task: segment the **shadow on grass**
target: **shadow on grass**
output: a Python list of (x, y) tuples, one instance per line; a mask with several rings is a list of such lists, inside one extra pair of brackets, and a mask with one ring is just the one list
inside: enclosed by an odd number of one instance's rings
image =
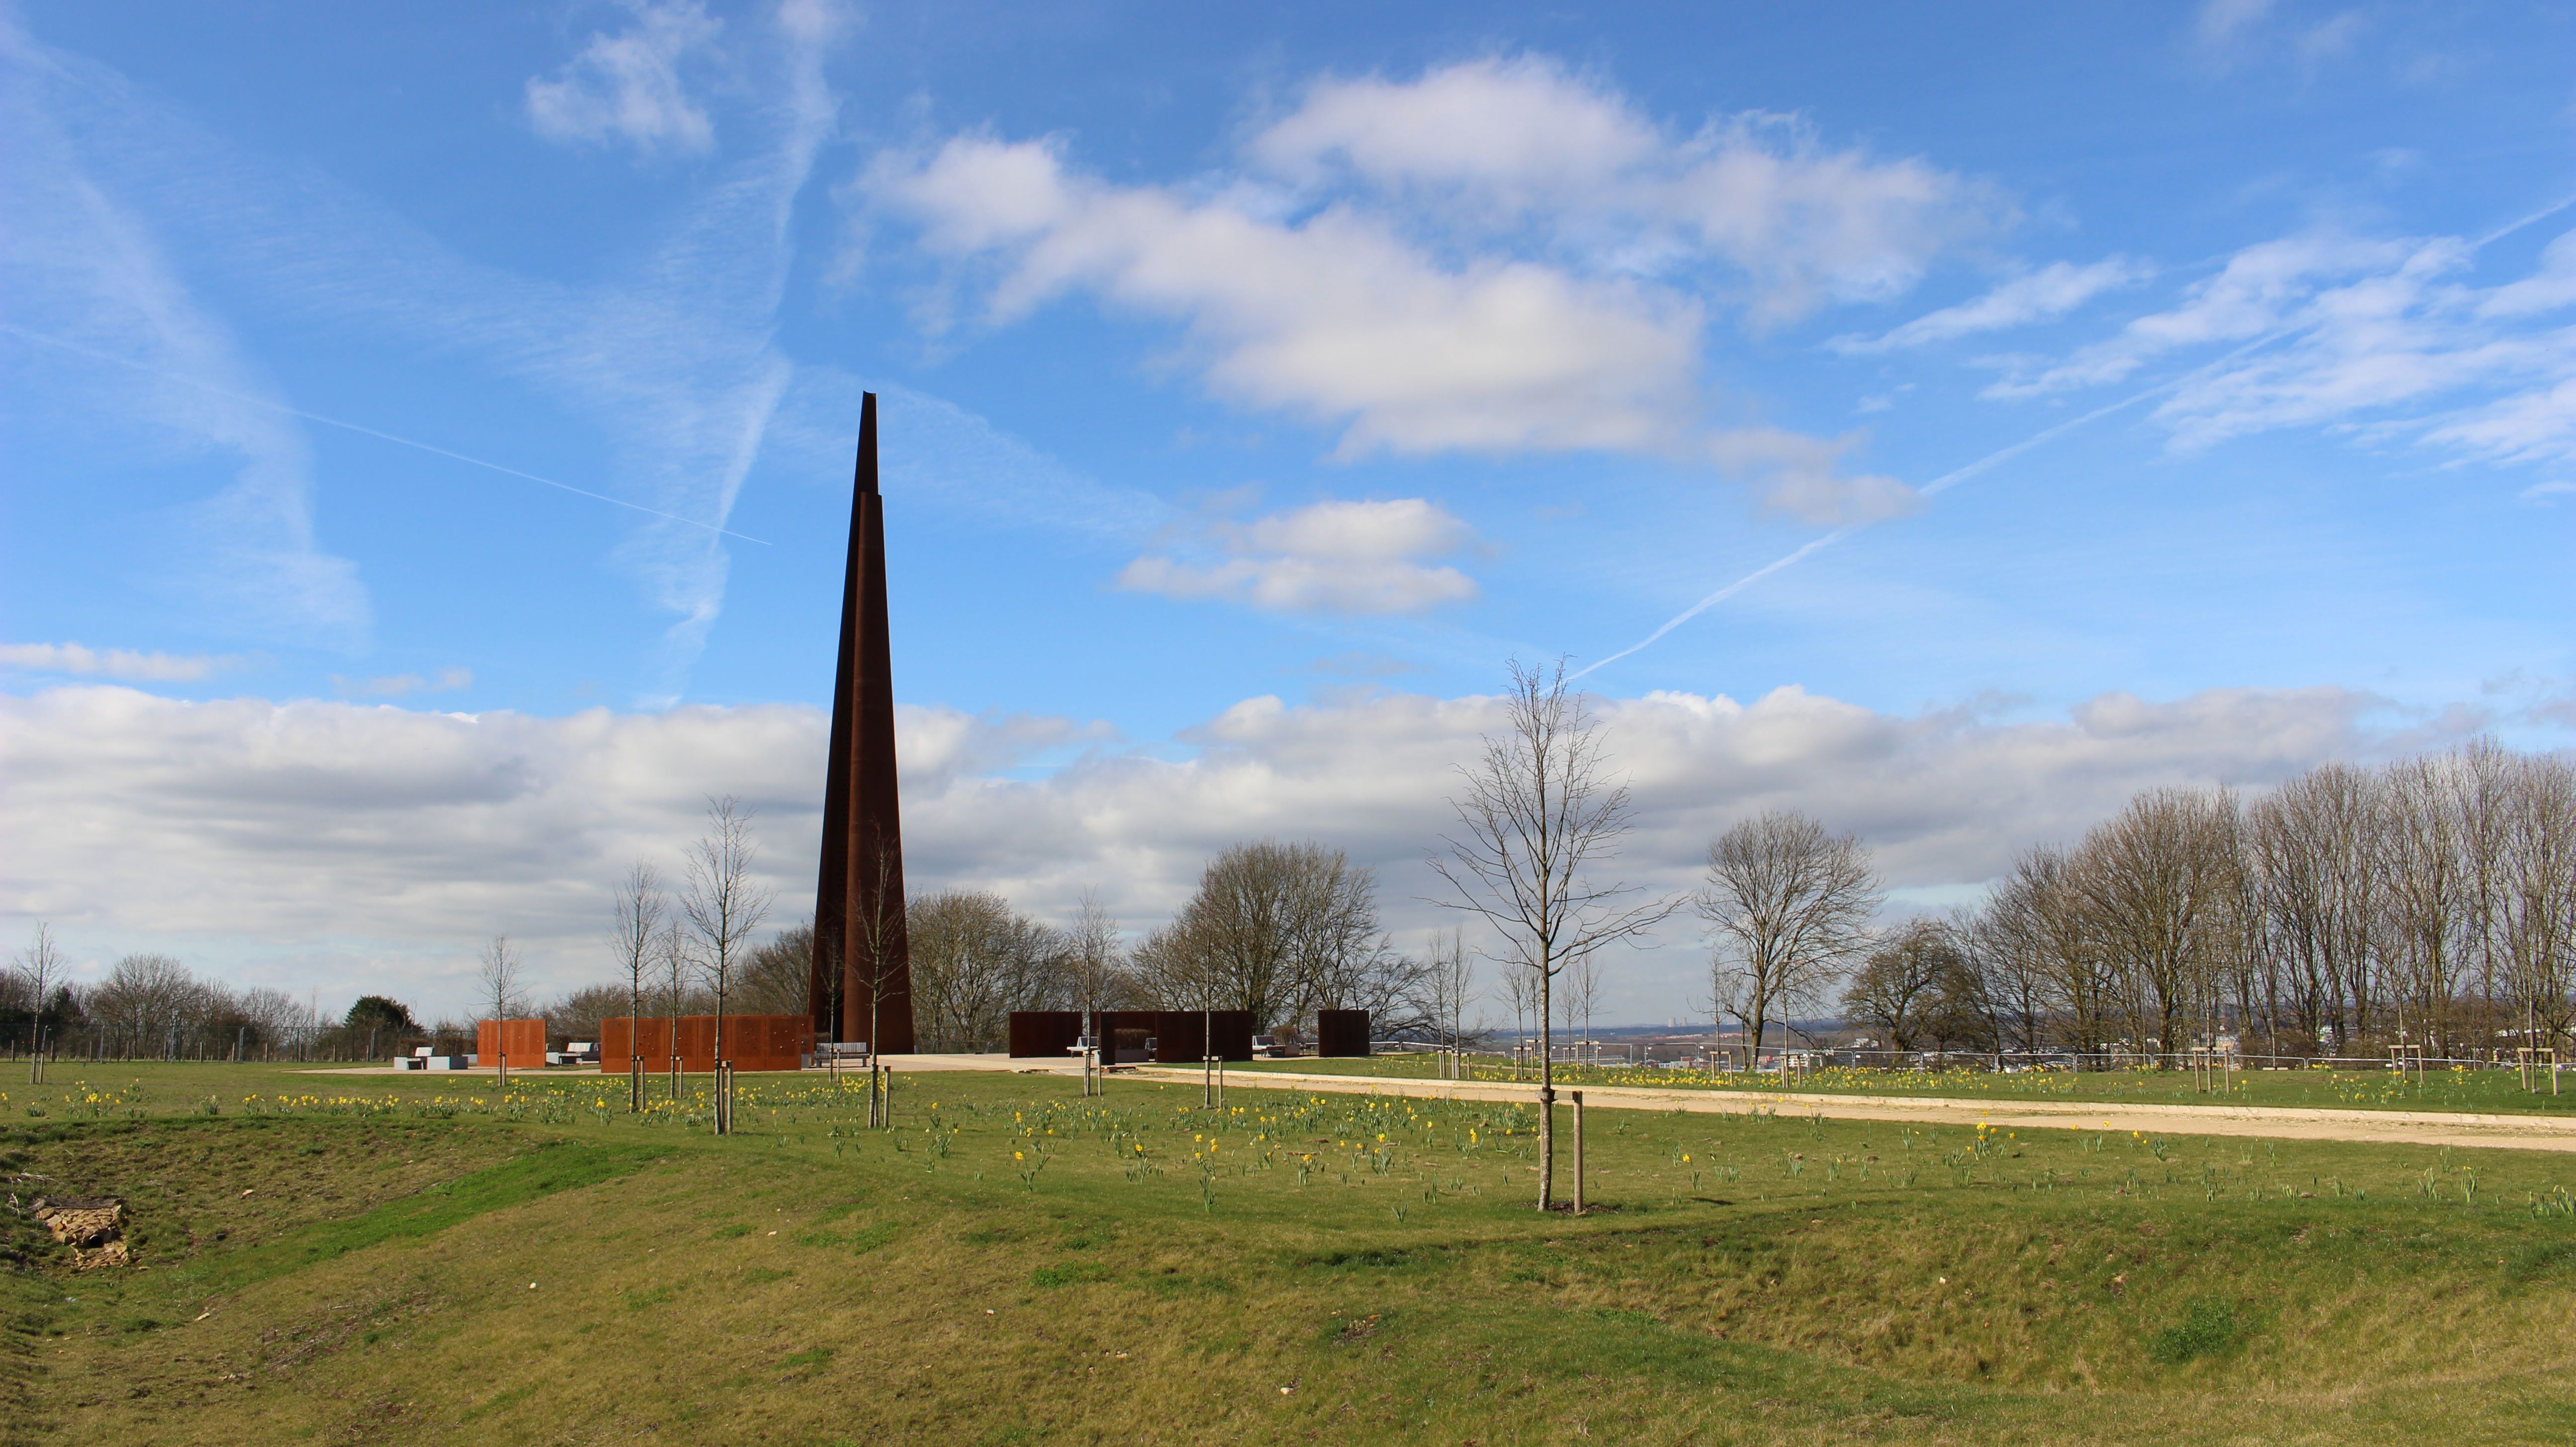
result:
[(669, 1155), (667, 1147), (602, 1145), (558, 1139), (533, 1145), (527, 1152), (484, 1170), (431, 1186), (411, 1197), (386, 1203), (348, 1220), (316, 1223), (207, 1265), (205, 1285), (219, 1289), (235, 1289), (385, 1242), (419, 1239), (489, 1212), (506, 1209), (562, 1191), (578, 1189), (628, 1175)]

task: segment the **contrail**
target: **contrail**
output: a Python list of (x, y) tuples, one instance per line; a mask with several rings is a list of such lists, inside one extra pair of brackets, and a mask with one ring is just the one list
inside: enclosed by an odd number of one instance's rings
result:
[(394, 443), (639, 512), (767, 547), (768, 542), (715, 525), (587, 490), (406, 437), (240, 393), (203, 380), (95, 350), (1, 321), (0, 330), (21, 338), (186, 385), (242, 403)]
[(2502, 238), (2576, 205), (2576, 195), (2570, 195), (2480, 237), (2472, 243), (2472, 249), (2481, 249)]
[[(1765, 577), (1789, 567), (1851, 535), (1858, 527), (1844, 526), (1824, 535), (1716, 590), (1662, 625), (1641, 641), (1568, 675), (1573, 680), (1646, 648), (1682, 624)], [(1956, 469), (1924, 485), (1918, 492), (1926, 497), (1937, 494), (2023, 452), (2043, 444), (2071, 430), (2180, 386), (2187, 377), (2158, 385), (2059, 424)]]
[(1792, 552), (1711, 593), (1683, 612), (1675, 616), (1638, 643), (1589, 665), (1568, 676), (1577, 680), (1592, 671), (1642, 650), (1700, 613), (1765, 577), (1793, 565), (1808, 556), (1848, 536), (1854, 529), (1845, 527), (1814, 539)]

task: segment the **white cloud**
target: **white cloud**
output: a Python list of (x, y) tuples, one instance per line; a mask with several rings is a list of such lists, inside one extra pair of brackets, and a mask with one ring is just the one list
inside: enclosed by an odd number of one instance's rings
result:
[(2329, 283), (2403, 267), (2415, 249), (2405, 243), (2312, 235), (2262, 242), (2235, 253), (2217, 274), (2187, 288), (2181, 305), (2132, 320), (2114, 337), (2079, 348), (2063, 361), (2032, 376), (2010, 376), (1986, 390), (1989, 397), (2017, 398), (2119, 382), (2149, 362), (2174, 350), (2254, 339), (2292, 322)]
[[(670, 861), (698, 829), (705, 794), (736, 792), (758, 807), (763, 872), (787, 921), (809, 907), (827, 717), (812, 708), (682, 708), (658, 715), (459, 715), (330, 702), (177, 702), (107, 685), (0, 698), (0, 833), (45, 844), (19, 853), (0, 904), (13, 930), (50, 919), (77, 955), (159, 947), (263, 983), (388, 992), (435, 1009), (464, 1001), (475, 942), (503, 929), (526, 941), (549, 984), (577, 984), (609, 970), (598, 936), (616, 874), (638, 855)], [(1990, 879), (2026, 843), (2072, 837), (2139, 787), (2171, 783), (2265, 784), (2321, 760), (2386, 750), (2370, 697), (2334, 689), (2210, 691), (2163, 704), (2109, 694), (2054, 720), (2001, 725), (1965, 709), (1893, 716), (1786, 687), (1749, 703), (1675, 692), (1598, 703), (1615, 765), (1634, 777), (1640, 825), (1622, 867), (1659, 890), (1690, 886), (1709, 838), (1749, 810), (1797, 806), (1864, 835), (1895, 886), (1919, 889)], [(1131, 926), (1149, 925), (1181, 901), (1210, 852), (1243, 837), (1319, 838), (1382, 870), (1391, 925), (1412, 934), (1448, 921), (1415, 899), (1430, 892), (1418, 861), (1447, 823), (1453, 768), (1501, 718), (1498, 700), (1381, 693), (1307, 708), (1249, 698), (1186, 734), (1194, 759), (1110, 748), (1101, 730), (1058, 720), (899, 709), (909, 877), (913, 889), (994, 888), (1040, 916), (1064, 917), (1084, 888), (1100, 888)], [(1686, 930), (1619, 964), (1658, 1012), (1685, 1007), (1701, 955)], [(1038, 782), (992, 776), (1033, 753), (1089, 744), (1092, 751)]]
[(114, 649), (95, 650), (77, 643), (0, 645), (0, 666), (40, 673), (96, 676), (137, 681), (199, 681), (241, 661), (230, 656), (195, 656)]
[(1295, 226), (1266, 218), (1228, 199), (1202, 199), (1159, 188), (1111, 186), (1067, 171), (1054, 145), (957, 138), (917, 167), (887, 162), (876, 178), (875, 194), (922, 221), (928, 246), (955, 257), (996, 256), (1004, 267), (987, 307), (991, 321), (1011, 321), (1072, 288), (1092, 288), (1122, 306), (1184, 321), (1215, 389), (1242, 402), (1347, 424), (1343, 452), (1661, 447), (1674, 439), (1690, 401), (1701, 307), (1622, 279), (1578, 277), (1543, 265), (1495, 257), (1449, 270), (1377, 220), (1338, 206)]
[(2273, 8), (2274, 0), (2204, 0), (2195, 18), (2194, 39), (2206, 57), (2222, 65), (2233, 63), (2246, 47), (2251, 33)]
[(2576, 230), (2558, 236), (2544, 248), (2539, 266), (2532, 276), (2493, 288), (2477, 297), (2474, 309), (2478, 317), (2491, 319), (2516, 318), (2563, 310), (2576, 304)]
[(1514, 213), (1597, 194), (1606, 179), (1650, 163), (1668, 148), (1665, 138), (1620, 95), (1572, 76), (1544, 57), (1474, 61), (1432, 69), (1411, 83), (1382, 79), (1326, 80), (1312, 86), (1296, 109), (1257, 134), (1246, 149), (1264, 169), (1310, 185), (1322, 185), (1342, 166), (1379, 184), (1475, 191), (1482, 200)]
[(358, 680), (332, 675), (333, 686), (343, 695), (360, 694), (381, 697), (401, 697), (413, 694), (457, 691), (471, 686), (473, 678), (472, 670), (462, 667), (452, 667), (439, 671), (432, 679), (409, 673)]
[(1422, 561), (1456, 553), (1473, 542), (1473, 532), (1457, 517), (1423, 498), (1385, 501), (1325, 501), (1244, 523), (1222, 520), (1208, 527), (1200, 541), (1225, 555), (1213, 561), (1193, 561), (1160, 553), (1135, 558), (1118, 576), (1118, 588), (1182, 599), (1224, 599), (1271, 611), (1378, 615), (1416, 613), (1476, 596), (1476, 583), (1454, 567)]
[(707, 112), (690, 98), (680, 75), (681, 64), (693, 52), (710, 46), (722, 29), (722, 22), (707, 16), (698, 0), (657, 3), (629, 0), (635, 23), (621, 34), (593, 33), (585, 49), (550, 78), (531, 78), (525, 84), (525, 103), (531, 124), (540, 135), (559, 142), (596, 145), (620, 140), (648, 154), (666, 150), (700, 155), (714, 149), (714, 130)]
[(1964, 336), (2058, 319), (2104, 292), (2152, 277), (2154, 268), (2130, 258), (2115, 256), (2082, 267), (2062, 261), (2002, 283), (1978, 298), (1919, 317), (1876, 338), (1838, 337), (1828, 344), (1846, 354), (1878, 353), (1952, 340)]
[(1246, 149), (1253, 165), (1315, 193), (1348, 183), (1400, 196), (1419, 217), (1487, 234), (1535, 223), (1576, 264), (1609, 271), (1684, 272), (1713, 263), (1741, 274), (1736, 296), (1758, 320), (1774, 321), (1803, 314), (1824, 302), (1883, 298), (1905, 291), (1943, 248), (1994, 224), (1994, 202), (1961, 178), (1914, 160), (1884, 160), (1826, 146), (1795, 117), (1755, 113), (1715, 119), (1694, 134), (1671, 135), (1602, 81), (1573, 75), (1548, 57), (1528, 56), (1434, 67), (1413, 81), (1329, 79), (1312, 86), (1296, 109), (1255, 136)]
[[(2507, 463), (2525, 463), (2576, 458), (2576, 376), (2548, 388), (2525, 391), (2452, 414), (2424, 434), (2428, 442), (2453, 445), (2472, 454)], [(2565, 488), (2565, 483), (2541, 484), (2537, 492)], [(2576, 347), (2576, 336), (2564, 336), (2561, 342)]]
[[(1413, 80), (1326, 80), (1246, 143), (1239, 167), (1183, 185), (1113, 183), (1079, 170), (1058, 141), (955, 136), (924, 154), (882, 153), (860, 190), (881, 213), (906, 219), (949, 274), (921, 311), (933, 332), (949, 328), (960, 299), (983, 324), (1006, 325), (1059, 298), (1081, 293), (1185, 328), (1186, 353), (1220, 397), (1341, 428), (1337, 454), (1605, 450), (1688, 458), (1764, 456), (1773, 433), (1713, 441), (1699, 378), (1707, 320), (1718, 310), (1774, 322), (1834, 300), (1882, 299), (1907, 289), (1941, 250), (1995, 222), (1997, 207), (1972, 184), (1921, 163), (1828, 148), (1791, 117), (1734, 116), (1682, 137), (1641, 116), (1621, 95), (1537, 57), (1436, 67)], [(1854, 479), (1824, 511), (1878, 513), (1883, 479)], [(1825, 481), (1803, 471), (1777, 481), (1803, 516)]]
[(2377, 240), (2315, 235), (2264, 242), (2236, 253), (2217, 274), (2188, 288), (2179, 306), (2134, 319), (2113, 337), (2080, 348), (2059, 362), (2009, 375), (1986, 390), (1989, 397), (2021, 398), (2123, 381), (2160, 357), (2231, 345), (2236, 348), (2174, 379), (2156, 413), (2181, 449), (2203, 447), (2235, 436), (2285, 427), (2334, 427), (2372, 436), (2406, 435), (2499, 462), (2532, 462), (2576, 455), (2576, 331), (2550, 316), (2576, 306), (2576, 233), (2553, 241), (2532, 276), (2486, 289), (2463, 283), (2478, 248), (2463, 239)]
[(2350, 54), (2372, 18), (2360, 9), (2337, 12), (2313, 23), (2270, 24), (2278, 7), (2275, 0), (2204, 0), (2193, 22), (2193, 44), (2204, 64), (2221, 74), (2283, 47), (2302, 71), (2313, 72), (2321, 63)]
[(2298, 58), (2309, 66), (2350, 53), (2370, 21), (2361, 11), (2344, 11), (2301, 31), (2294, 41), (2294, 50)]
[(2272, 12), (2272, 0), (2200, 0), (2200, 14), (2192, 18), (2192, 37), (2208, 49), (2224, 49), (2245, 40), (2243, 34)]
[(1923, 505), (1923, 494), (1896, 478), (1872, 474), (1846, 475), (1838, 470), (1841, 457), (1858, 444), (1855, 438), (1827, 440), (1772, 429), (1742, 429), (1712, 436), (1708, 453), (1721, 470), (1756, 473), (1764, 479), (1760, 498), (1766, 510), (1785, 513), (1820, 526), (1853, 527), (1913, 512)]

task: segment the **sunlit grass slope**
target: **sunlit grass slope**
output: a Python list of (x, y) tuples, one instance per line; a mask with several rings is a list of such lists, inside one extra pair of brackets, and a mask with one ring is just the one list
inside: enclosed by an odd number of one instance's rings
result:
[(2566, 1381), (2576, 1262), (2576, 1160), (2551, 1154), (1842, 1123), (1783, 1116), (1593, 1112), (1591, 1196), (1607, 1208), (1582, 1218), (1534, 1213), (1528, 1109), (1235, 1088), (1218, 1114), (1186, 1086), (1116, 1079), (1097, 1101), (1057, 1077), (945, 1074), (901, 1078), (894, 1131), (860, 1129), (856, 1100), (812, 1079), (747, 1079), (740, 1135), (710, 1138), (694, 1101), (623, 1115), (623, 1082), (555, 1076), (491, 1083), (171, 1066), (44, 1088), (43, 1117), (14, 1086), (5, 1160), (16, 1192), (119, 1193), (134, 1207), (135, 1267), (80, 1275), (13, 1215), (8, 1433), (27, 1442), (1440, 1442), (2335, 1442), (2564, 1440), (2576, 1427)]

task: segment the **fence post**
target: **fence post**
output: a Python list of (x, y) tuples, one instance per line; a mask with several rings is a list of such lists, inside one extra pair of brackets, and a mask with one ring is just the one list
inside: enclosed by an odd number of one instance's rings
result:
[(1578, 1090), (1570, 1092), (1573, 1112), (1574, 1168), (1573, 1195), (1573, 1214), (1584, 1215), (1585, 1157), (1584, 1112), (1583, 1092)]

